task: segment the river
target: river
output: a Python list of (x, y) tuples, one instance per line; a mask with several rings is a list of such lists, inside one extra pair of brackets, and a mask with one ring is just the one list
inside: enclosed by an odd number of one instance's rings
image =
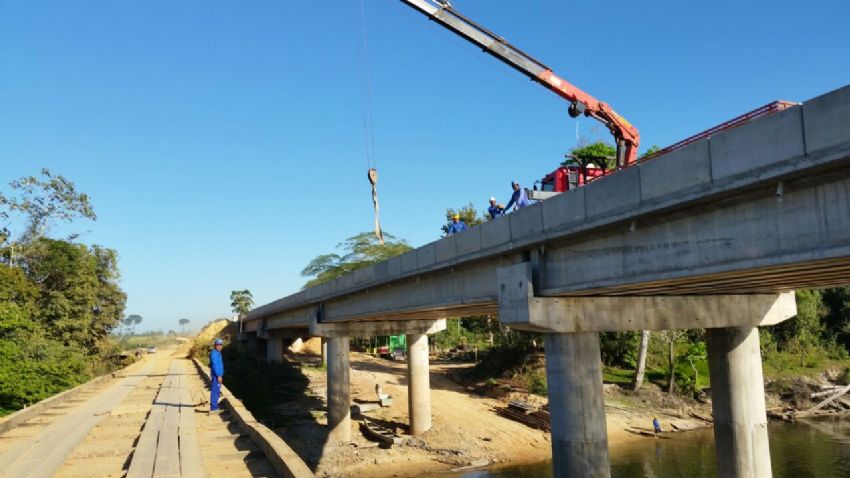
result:
[[(819, 420), (794, 424), (773, 422), (769, 426), (769, 436), (774, 478), (850, 478), (850, 420)], [(712, 429), (670, 435), (671, 439), (640, 439), (613, 447), (610, 453), (612, 478), (716, 478), (716, 464)], [(443, 474), (439, 476), (457, 478), (552, 478), (550, 461), (536, 464), (455, 474)]]

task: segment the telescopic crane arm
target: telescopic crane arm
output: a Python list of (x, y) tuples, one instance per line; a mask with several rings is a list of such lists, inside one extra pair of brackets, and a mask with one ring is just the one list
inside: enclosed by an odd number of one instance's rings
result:
[(595, 98), (556, 75), (550, 68), (512, 45), (504, 39), (457, 12), (447, 0), (401, 0), (406, 4), (426, 15), (431, 19), (476, 45), (488, 53), (534, 80), (571, 103), (568, 110), (571, 117), (583, 115), (594, 118), (606, 125), (616, 140), (618, 167), (626, 166), (636, 162), (639, 142), (639, 132), (634, 126), (618, 114), (607, 104)]

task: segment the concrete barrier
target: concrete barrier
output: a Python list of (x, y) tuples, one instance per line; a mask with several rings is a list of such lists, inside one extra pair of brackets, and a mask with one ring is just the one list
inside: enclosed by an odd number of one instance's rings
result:
[[(281, 476), (288, 478), (312, 478), (316, 476), (298, 454), (287, 445), (282, 438), (267, 427), (256, 420), (253, 416), (233, 394), (222, 385), (223, 398), (220, 404), (229, 409), (238, 426), (263, 452), (270, 463)], [(210, 384), (209, 370), (196, 359), (192, 359), (199, 374), (208, 385)]]

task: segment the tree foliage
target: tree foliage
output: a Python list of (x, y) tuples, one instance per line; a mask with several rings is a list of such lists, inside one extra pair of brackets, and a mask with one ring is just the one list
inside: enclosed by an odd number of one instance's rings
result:
[[(88, 246), (69, 239), (60, 240), (47, 237), (51, 224), (56, 221), (70, 222), (78, 218), (97, 218), (87, 196), (77, 191), (71, 182), (44, 169), (39, 177), (29, 176), (10, 182), (11, 194), (0, 193), (0, 415), (34, 402), (87, 380), (97, 371), (103, 371), (113, 350), (106, 337), (121, 322), (127, 297), (119, 285), (118, 255), (116, 251), (96, 245)], [(23, 232), (13, 238), (10, 229), (19, 216), (25, 224)]]
[(589, 144), (577, 146), (570, 151), (569, 155), (573, 157), (567, 160), (563, 163), (565, 166), (573, 162), (576, 158), (583, 163), (589, 161), (599, 166), (603, 166), (607, 169), (613, 169), (616, 165), (616, 148), (612, 145), (600, 140)]
[(17, 195), (9, 197), (0, 196), (0, 205), (4, 210), (0, 219), (8, 218), (10, 212), (23, 214), (29, 221), (22, 235), (22, 240), (27, 241), (42, 237), (50, 227), (52, 221), (70, 222), (77, 218), (87, 218), (95, 221), (96, 216), (88, 196), (77, 191), (73, 183), (60, 175), (55, 175), (45, 167), (41, 171), (41, 178), (34, 176), (28, 176), (12, 181), (9, 185)]
[(252, 293), (247, 289), (243, 290), (236, 290), (232, 291), (230, 297), (232, 310), (241, 318), (250, 311), (253, 304), (253, 300)]
[(398, 240), (391, 234), (384, 232), (384, 244), (379, 243), (372, 232), (364, 232), (347, 239), (335, 247), (340, 251), (337, 252), (319, 255), (308, 263), (301, 273), (304, 277), (314, 277), (305, 283), (304, 289), (327, 282), (350, 272), (404, 253), (412, 249), (410, 245), (404, 240)]
[(452, 219), (455, 214), (460, 215), (460, 220), (464, 222), (469, 228), (480, 224), (487, 221), (487, 217), (485, 215), (479, 216), (478, 211), (471, 202), (467, 205), (457, 209), (449, 208), (446, 209), (446, 223), (441, 226), (442, 235), (447, 237), (450, 224), (452, 223)]

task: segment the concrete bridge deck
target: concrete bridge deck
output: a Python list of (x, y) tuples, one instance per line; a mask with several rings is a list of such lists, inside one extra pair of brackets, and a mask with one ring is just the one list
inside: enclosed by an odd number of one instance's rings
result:
[(535, 293), (540, 296), (635, 296), (773, 293), (807, 287), (820, 287), (850, 283), (850, 92), (850, 85), (783, 111), (718, 134), (683, 149), (648, 161), (457, 235), (444, 238), (387, 261), (354, 272), (326, 284), (304, 290), (253, 310), (246, 317), (246, 331), (307, 327), (317, 313), (327, 323), (361, 320), (386, 320), (494, 313), (498, 311), (497, 268), (520, 262), (533, 262), (535, 273)]

